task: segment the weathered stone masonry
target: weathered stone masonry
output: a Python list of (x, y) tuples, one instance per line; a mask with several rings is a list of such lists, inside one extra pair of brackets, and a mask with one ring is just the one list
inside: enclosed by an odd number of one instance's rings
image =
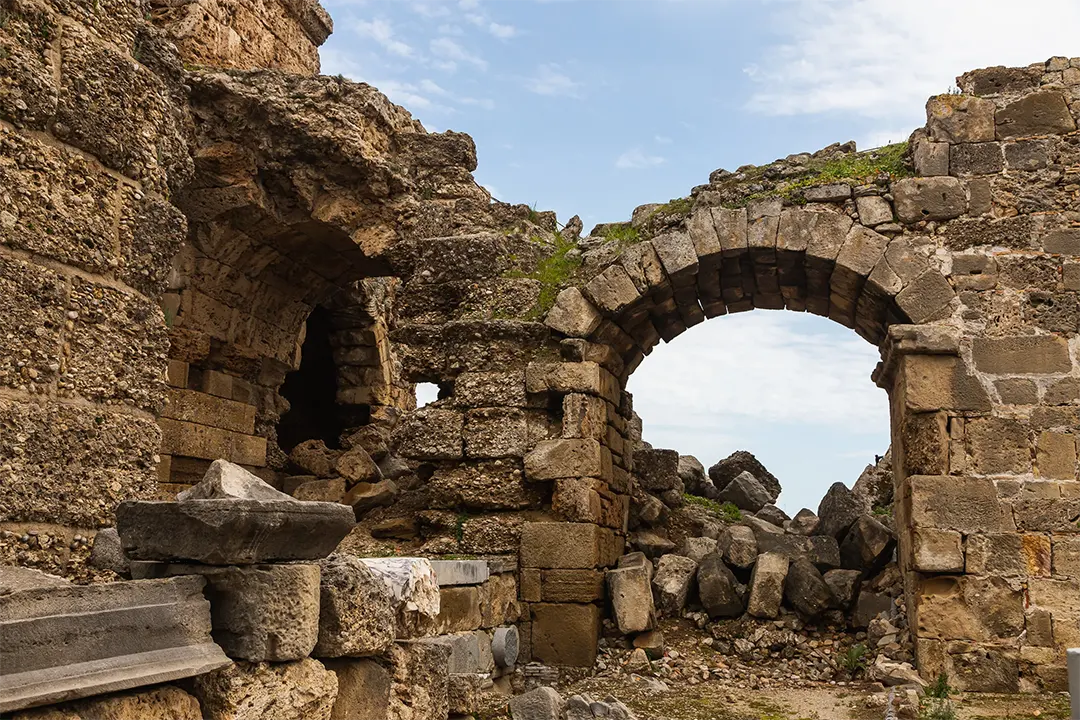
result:
[[(219, 457), (243, 464), (279, 486), (287, 467), (277, 430), (289, 404), (280, 392), (287, 374), (301, 366), (306, 323), (316, 307), (330, 318), (337, 392), (346, 428), (374, 419), (394, 423), (393, 448), (416, 478), (398, 506), (416, 516), (424, 552), (518, 555), (524, 650), (548, 664), (591, 664), (604, 608), (603, 571), (623, 553), (639, 428), (624, 383), (653, 346), (710, 317), (757, 308), (810, 311), (846, 325), (882, 349), (875, 380), (890, 393), (900, 555), (921, 673), (931, 677), (944, 668), (961, 688), (1002, 690), (1061, 685), (1064, 648), (1079, 642), (1078, 483), (1080, 272), (1080, 61), (1057, 58), (1030, 68), (981, 70), (960, 77), (961, 94), (934, 97), (901, 162), (884, 172), (814, 173), (880, 159), (833, 148), (763, 168), (716, 173), (688, 198), (653, 210), (640, 223), (598, 228), (586, 239), (573, 221), (559, 232), (552, 216), (494, 203), (470, 178), (477, 159), (471, 139), (455, 133), (433, 135), (371, 87), (317, 75), (317, 47), (331, 27), (319, 8), (302, 3), (143, 5), (2, 0), (0, 14), (0, 285), (6, 311), (0, 321), (0, 524), (2, 561), (78, 575), (94, 529), (110, 525), (119, 501), (178, 491)], [(437, 382), (443, 399), (413, 411), (411, 383)]]

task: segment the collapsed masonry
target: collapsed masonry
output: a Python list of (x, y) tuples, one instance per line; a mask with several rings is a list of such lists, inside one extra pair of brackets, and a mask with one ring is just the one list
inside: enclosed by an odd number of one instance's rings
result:
[[(553, 665), (594, 663), (607, 602), (604, 575), (626, 550), (640, 430), (625, 381), (652, 348), (709, 317), (760, 308), (815, 312), (849, 327), (882, 350), (874, 380), (890, 394), (898, 564), (918, 669), (927, 678), (945, 670), (958, 688), (1007, 690), (1062, 686), (1064, 648), (1080, 643), (1076, 432), (1080, 427), (1080, 369), (1076, 364), (1080, 279), (1080, 60), (1059, 58), (1024, 68), (988, 68), (959, 77), (960, 94), (931, 98), (926, 123), (907, 143), (861, 154), (843, 145), (713, 176), (684, 199), (640, 209), (630, 222), (599, 226), (583, 238), (581, 223), (493, 201), (472, 179), (476, 150), (467, 135), (432, 134), (370, 86), (311, 74), (330, 21), (314, 1), (145, 3), (105, 0), (90, 7), (57, 0), (1, 0), (0, 34), (0, 429), (0, 558), (6, 565), (34, 567), (80, 581), (115, 578), (86, 564), (97, 530), (114, 526), (120, 502), (176, 497), (221, 458), (242, 465), (274, 487), (318, 500), (345, 498), (362, 520), (339, 548), (363, 553), (394, 539), (419, 555), (469, 554), (515, 558), (522, 655)], [(416, 410), (411, 389), (419, 381), (440, 385), (440, 400)], [(332, 467), (316, 473), (301, 457), (332, 459)]]

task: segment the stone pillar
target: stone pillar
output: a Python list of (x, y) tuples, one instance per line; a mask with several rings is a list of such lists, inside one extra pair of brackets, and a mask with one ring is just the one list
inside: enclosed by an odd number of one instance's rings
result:
[(910, 620), (920, 672), (929, 679), (944, 671), (958, 688), (979, 691), (1013, 691), (1064, 686), (1063, 650), (1077, 643), (1076, 572), (1071, 562), (1078, 513), (1076, 429), (1076, 371), (1067, 340), (1051, 335), (988, 337), (964, 335), (952, 328), (892, 326), (876, 379), (891, 395), (897, 524)]

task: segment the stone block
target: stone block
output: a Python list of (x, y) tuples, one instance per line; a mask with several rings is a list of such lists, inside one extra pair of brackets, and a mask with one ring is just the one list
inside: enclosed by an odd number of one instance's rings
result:
[(168, 577), (184, 575), (199, 575), (206, 579), (204, 594), (210, 603), (214, 639), (230, 658), (257, 662), (297, 660), (308, 656), (315, 648), (320, 628), (320, 570), (318, 565), (298, 564), (252, 565), (220, 567), (175, 563), (162, 563), (146, 568), (147, 575), (155, 577)]
[(521, 568), (564, 569), (590, 569), (604, 565), (605, 533), (611, 533), (591, 523), (558, 523), (528, 522), (523, 525), (521, 534), (520, 557)]
[(1072, 367), (1068, 346), (1065, 340), (1053, 335), (1032, 335), (1024, 336), (989, 338), (974, 338), (972, 346), (972, 357), (979, 371), (994, 374), (1025, 374), (1068, 373)]
[(162, 417), (158, 421), (162, 436), (161, 451), (165, 454), (199, 458), (208, 460), (225, 459), (238, 464), (260, 467), (266, 465), (266, 442), (265, 438)]
[(992, 101), (965, 95), (939, 95), (929, 99), (926, 106), (928, 134), (932, 140), (950, 143), (975, 143), (995, 140), (995, 106)]
[(535, 661), (558, 666), (590, 667), (594, 664), (600, 632), (600, 608), (591, 604), (558, 604), (538, 603), (530, 606), (532, 656)]
[(991, 175), (999, 173), (1004, 170), (1004, 161), (1001, 145), (995, 141), (985, 143), (971, 143), (959, 144), (951, 146), (950, 165), (950, 171), (952, 175), (960, 177), (975, 175)]
[(210, 606), (201, 593), (205, 580), (195, 577), (78, 586), (39, 585), (0, 596), (0, 634), (5, 639), (0, 649), (0, 664), (6, 671), (0, 679), (0, 713), (198, 675), (231, 663), (211, 638)]
[(949, 175), (949, 166), (950, 146), (948, 142), (934, 142), (927, 140), (921, 140), (915, 144), (914, 155), (913, 159), (917, 175), (927, 177)]
[(928, 638), (982, 642), (1014, 639), (1023, 631), (1025, 623), (1023, 593), (1022, 589), (1012, 587), (1005, 578), (964, 576), (923, 577), (915, 594), (915, 613), (918, 636)]
[(569, 393), (563, 399), (562, 438), (581, 438), (603, 440), (608, 437), (608, 429), (607, 422), (608, 418), (607, 405), (603, 399), (589, 395), (578, 393)]
[(968, 203), (967, 196), (963, 183), (953, 177), (941, 177), (921, 178), (917, 177), (898, 180), (892, 185), (897, 215), (901, 222), (910, 224), (926, 220), (948, 220), (958, 217), (966, 212)]
[(573, 602), (584, 603), (598, 601), (604, 599), (604, 571), (598, 570), (575, 569), (571, 570), (561, 569), (541, 570), (541, 602)]
[(1004, 378), (997, 380), (994, 384), (1002, 403), (1013, 405), (1032, 405), (1038, 403), (1038, 387), (1032, 380), (1024, 378)]
[(537, 481), (579, 477), (605, 477), (600, 443), (591, 439), (569, 439), (565, 439), (539, 441), (525, 457), (525, 472), (528, 479)]
[(380, 577), (356, 557), (342, 554), (334, 554), (320, 562), (318, 640), (313, 652), (316, 657), (359, 657), (381, 655), (395, 639), (396, 605), (390, 589)]
[(804, 190), (804, 197), (809, 202), (843, 202), (851, 197), (851, 186), (845, 183), (832, 183), (830, 184), (820, 185), (809, 187)]
[(428, 635), (433, 631), (440, 613), (440, 592), (434, 572), (427, 558), (393, 558), (360, 558), (361, 562), (371, 570), (388, 586), (395, 606), (396, 621), (396, 638), (400, 640)]
[(639, 565), (640, 566), (622, 567), (607, 572), (608, 592), (617, 625), (623, 634), (637, 633), (653, 629), (656, 623), (656, 615), (651, 587), (651, 566)]
[(1029, 94), (1009, 104), (997, 111), (995, 119), (997, 138), (1001, 139), (1028, 136), (1071, 133), (1076, 129), (1076, 123), (1062, 94), (1055, 91), (1044, 91)]
[(116, 510), (116, 524), (125, 552), (130, 558), (140, 560), (191, 561), (215, 565), (246, 564), (287, 560), (315, 560), (329, 555), (355, 524), (352, 511), (347, 506), (331, 503), (265, 500), (210, 499), (175, 502), (123, 502)]
[(955, 296), (953, 289), (946, 278), (938, 270), (928, 269), (919, 275), (896, 296), (896, 303), (913, 323), (922, 323), (933, 318), (947, 307)]
[(991, 406), (989, 395), (980, 382), (968, 369), (961, 358), (949, 355), (905, 355), (902, 361), (902, 373), (905, 405), (914, 412), (929, 412), (939, 410), (970, 411), (989, 411)]
[(422, 641), (394, 643), (388, 654), (392, 680), (389, 717), (394, 720), (445, 720), (448, 716), (449, 649), (444, 645), (428, 640)]
[(585, 285), (583, 289), (584, 295), (604, 313), (610, 315), (617, 314), (639, 299), (640, 295), (638, 289), (625, 269), (620, 265), (611, 265)]
[(555, 487), (551, 499), (551, 509), (562, 519), (569, 522), (582, 522), (603, 524), (603, 501), (600, 493), (604, 491), (603, 482), (592, 478), (564, 478), (555, 481)]
[(672, 617), (680, 617), (688, 601), (696, 579), (697, 563), (689, 558), (678, 555), (671, 554), (660, 557), (652, 581), (658, 611)]
[(1064, 480), (1074, 480), (1076, 476), (1077, 453), (1075, 437), (1070, 433), (1044, 431), (1039, 434), (1037, 441), (1036, 468), (1040, 477)]
[[(491, 576), (488, 581), (479, 586), (482, 627), (488, 629), (517, 621), (519, 616), (517, 576), (516, 572), (508, 572)], [(515, 557), (512, 562), (515, 570), (518, 564)]]
[(702, 605), (711, 618), (737, 617), (741, 615), (745, 608), (746, 587), (739, 582), (724, 563), (720, 554), (714, 552), (704, 557), (699, 564), (697, 576), (698, 594)]
[(893, 598), (886, 593), (870, 591), (864, 587), (859, 591), (851, 617), (852, 628), (867, 628), (871, 621), (882, 613), (891, 614), (894, 607)]
[(7, 716), (13, 720), (202, 720), (203, 716), (197, 699), (177, 686), (163, 685), (155, 688), (134, 692), (103, 696), (80, 701), (66, 702), (61, 705), (27, 711)]
[(1031, 443), (1029, 437), (1029, 428), (1024, 421), (1005, 418), (985, 417), (987, 418), (973, 418), (965, 423), (965, 432), (974, 471), (985, 475), (1029, 472), (1031, 468)]
[(1052, 545), (1052, 571), (1055, 576), (1074, 578), (1080, 578), (1080, 537), (1054, 537)]
[(855, 570), (834, 569), (826, 571), (823, 575), (823, 579), (828, 587), (839, 609), (846, 612), (850, 609), (857, 594), (862, 572)]
[(1049, 577), (1051, 572), (1051, 546), (1049, 538), (1043, 535), (1009, 533), (1011, 534), (976, 534), (968, 536), (965, 546), (966, 554), (965, 572), (972, 575), (990, 575), (1008, 577)]
[(338, 689), (337, 675), (315, 660), (307, 658), (287, 663), (237, 663), (196, 678), (193, 691), (202, 706), (203, 717), (212, 720), (329, 720)]
[(478, 585), (488, 580), (489, 576), (488, 564), (486, 560), (432, 560), (431, 564), (436, 576), (439, 587), (466, 585)]
[(653, 238), (651, 242), (667, 274), (673, 283), (679, 285), (688, 277), (695, 275), (698, 270), (698, 257), (692, 240), (688, 232), (669, 232)]
[(173, 388), (169, 390), (167, 406), (161, 416), (181, 421), (202, 424), (248, 435), (254, 435), (255, 413), (255, 406), (219, 398), (203, 393), (191, 390)]
[(1012, 518), (998, 498), (994, 483), (991, 479), (956, 476), (912, 476), (904, 479), (903, 493), (910, 496), (910, 521), (913, 527), (953, 530), (966, 534), (982, 532), (1005, 532), (1014, 530)]
[(579, 289), (574, 286), (561, 291), (556, 298), (555, 303), (545, 318), (544, 322), (548, 327), (569, 337), (588, 338), (598, 327), (602, 318), (598, 310), (584, 297)]
[(751, 574), (749, 596), (746, 609), (749, 614), (759, 618), (773, 618), (777, 617), (784, 590), (784, 585), (789, 566), (788, 557), (775, 553), (763, 553), (758, 556)]
[(387, 720), (391, 686), (390, 674), (384, 667), (374, 660), (344, 658), (332, 660), (322, 660), (323, 665), (336, 674), (338, 688), (329, 720)]
[(1080, 255), (1080, 230), (1067, 229), (1065, 230), (1055, 230), (1046, 234), (1043, 239), (1043, 248), (1045, 252), (1056, 254), (1069, 255)]
[(499, 372), (468, 372), (459, 374), (454, 383), (453, 399), (456, 404), (467, 407), (524, 407), (528, 405), (524, 374), (522, 370)]
[(893, 221), (893, 210), (887, 199), (872, 195), (855, 198), (856, 206), (861, 224), (868, 227), (872, 227)]
[(422, 641), (426, 643), (442, 645), (449, 649), (448, 664), (449, 673), (491, 673), (494, 668), (494, 661), (491, 649), (491, 637), (483, 631), (463, 631), (449, 634), (444, 634)]
[(554, 688), (543, 686), (514, 697), (509, 704), (510, 713), (512, 720), (560, 720), (564, 714), (565, 704), (562, 698)]
[(438, 633), (452, 633), (476, 630), (483, 624), (480, 609), (480, 596), (479, 589), (475, 586), (440, 587), (439, 593), (440, 597), (439, 614), (436, 623)]
[(945, 530), (917, 527), (911, 529), (910, 533), (913, 557), (913, 569), (922, 572), (963, 572), (965, 560), (962, 545), (962, 534), (954, 530)]

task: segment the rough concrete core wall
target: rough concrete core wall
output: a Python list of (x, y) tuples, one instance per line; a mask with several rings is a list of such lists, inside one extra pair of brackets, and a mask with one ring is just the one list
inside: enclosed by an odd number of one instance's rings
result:
[(318, 49), (332, 32), (332, 20), (316, 0), (152, 0), (150, 18), (154, 24), (164, 29), (189, 65), (247, 70), (252, 69), (270, 69), (306, 75), (317, 75), (320, 67)]

